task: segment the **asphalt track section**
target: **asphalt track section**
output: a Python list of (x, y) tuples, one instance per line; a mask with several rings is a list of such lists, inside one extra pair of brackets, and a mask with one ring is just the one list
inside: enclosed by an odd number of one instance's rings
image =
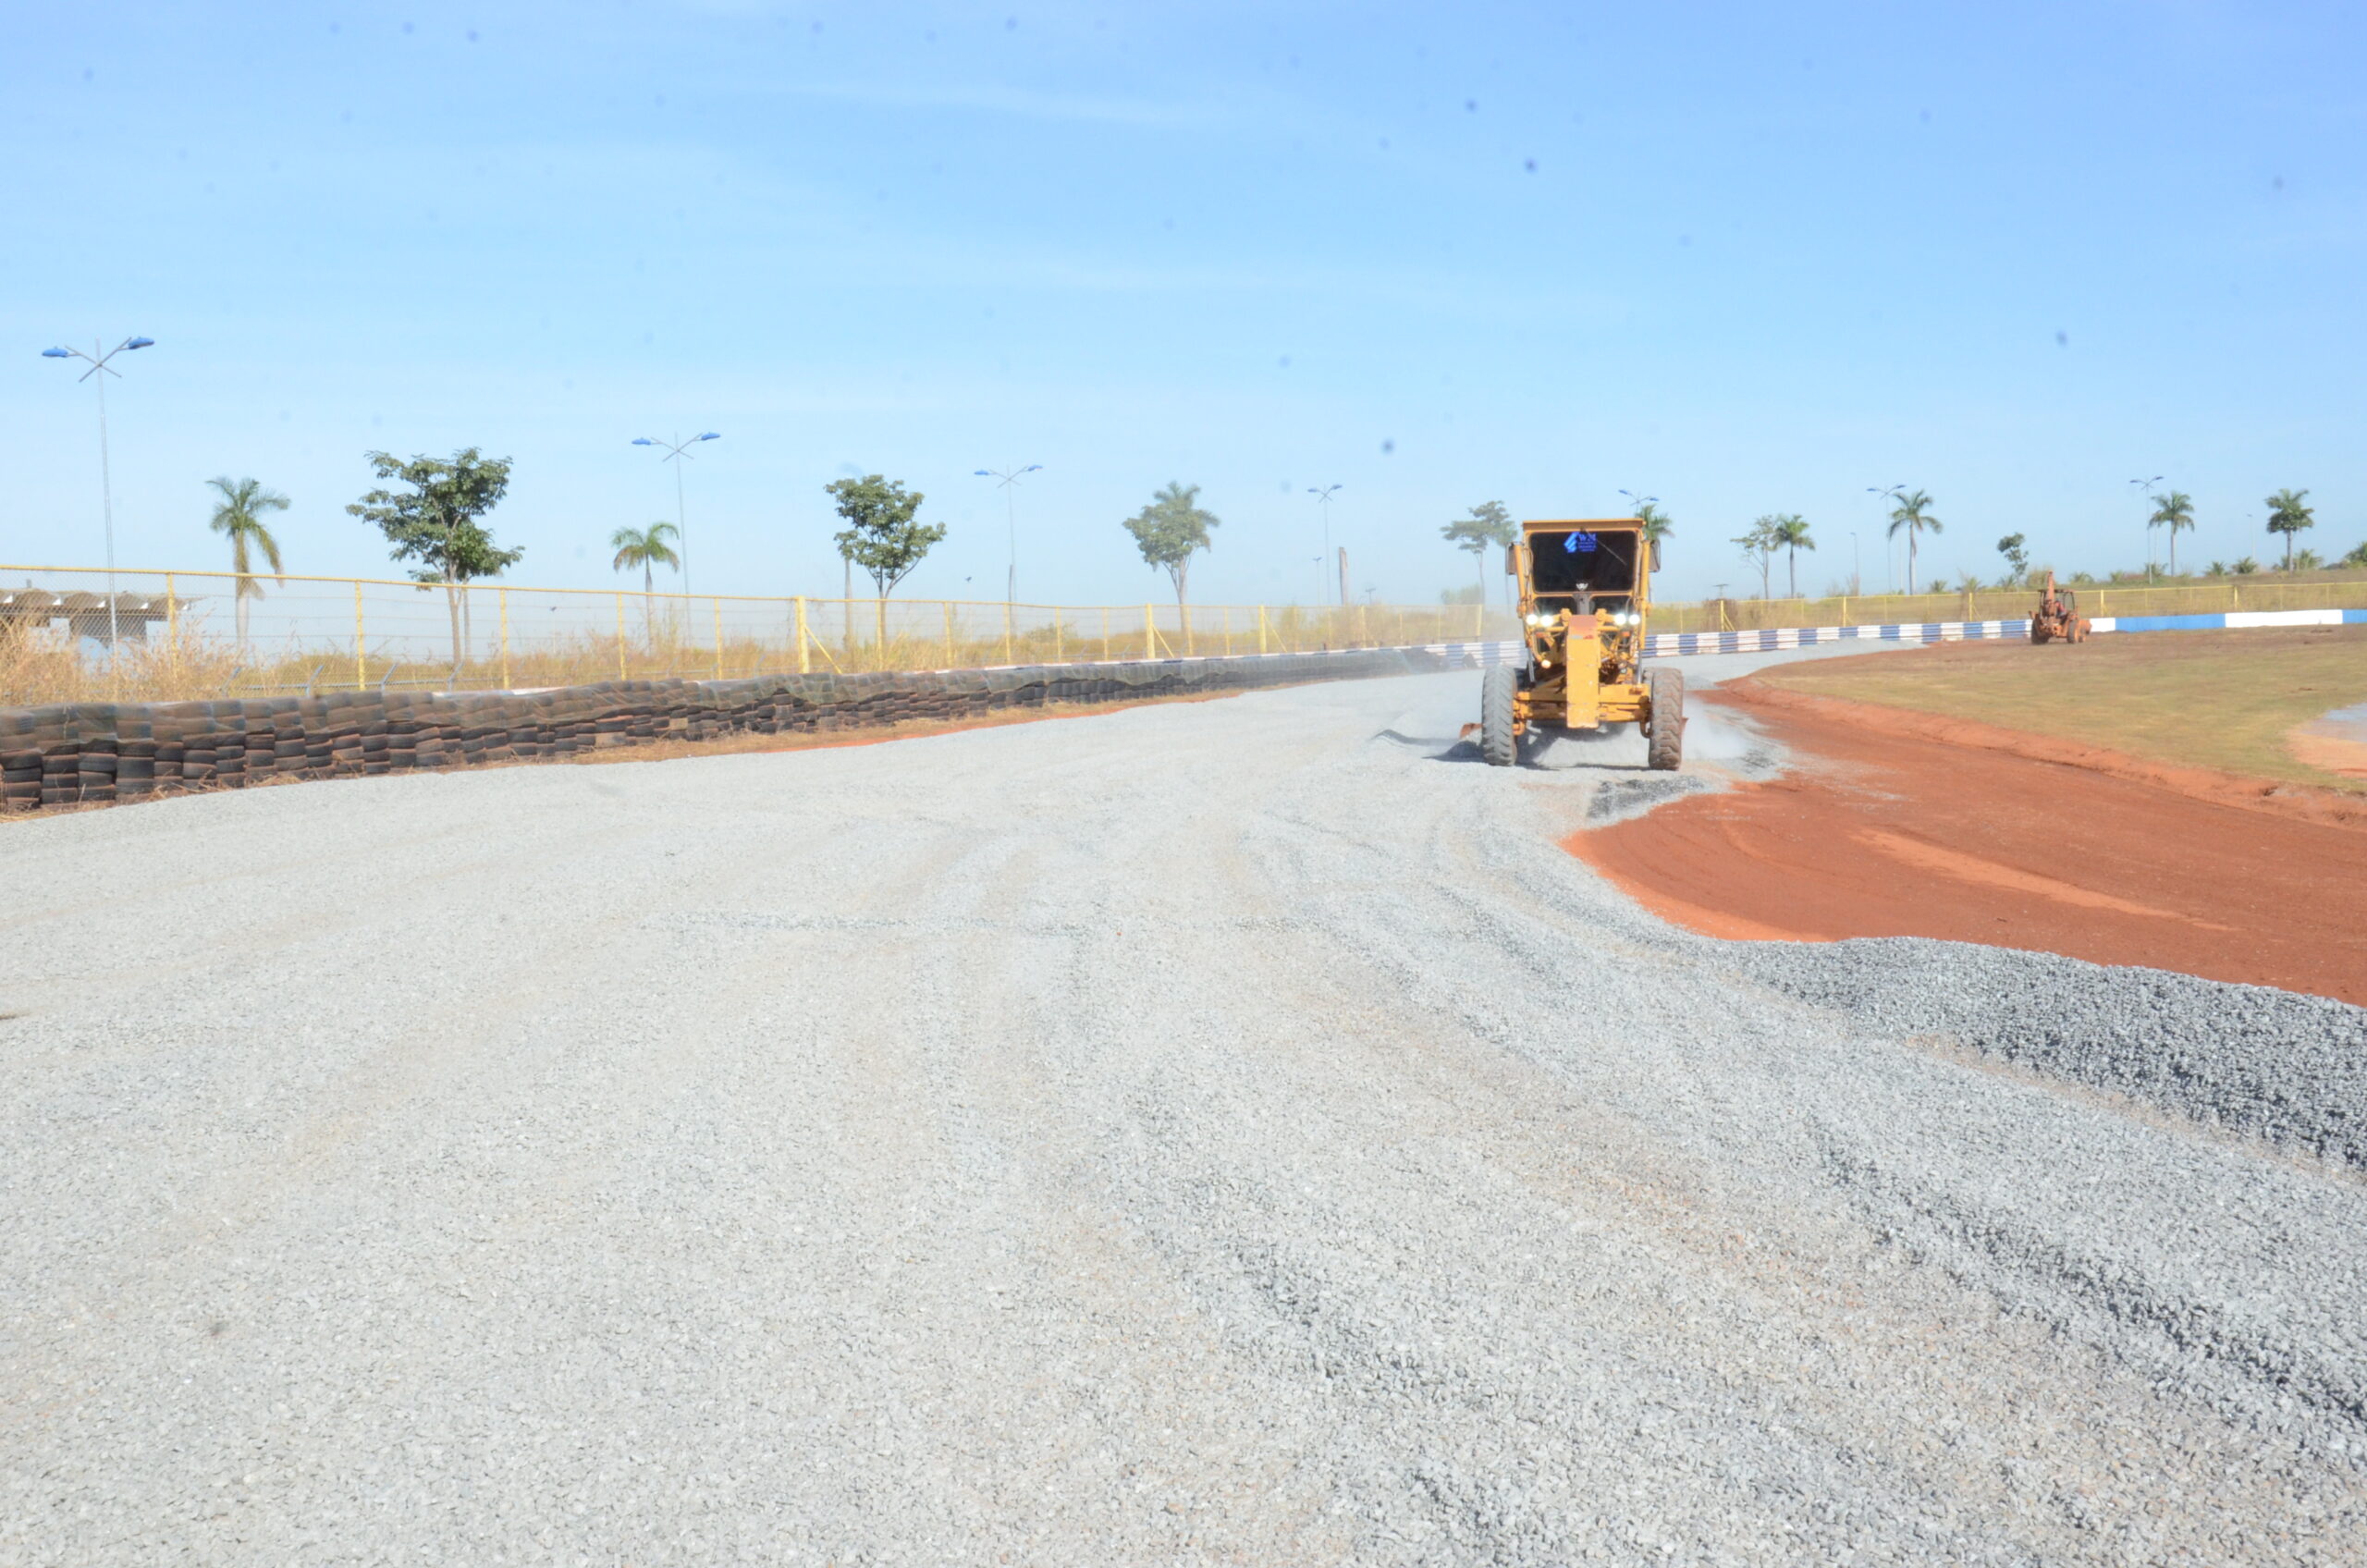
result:
[(1783, 775), (1676, 802), (1644, 815), (1571, 836), (1564, 843), (1662, 915), (1714, 937), (1826, 940), (1855, 937), (1917, 936), (2054, 952), (2102, 963), (2155, 968), (2367, 1003), (2367, 831), (2193, 798), (2143, 782), (1935, 739), (1879, 732), (1852, 722), (1847, 705), (1802, 710), (1749, 708), (1747, 717), (1790, 757)]
[[(190, 798), (16, 825), (0, 988), (0, 1562), (2345, 1562), (2367, 1525), (2367, 1188), (2354, 1178), (1915, 1040), (1880, 1036), (1754, 980), (1729, 946), (1668, 927), (1554, 847), (1631, 764), (1488, 770), (1453, 739), (1478, 697), (1471, 676), (1331, 685), (830, 752), (373, 779)], [(1848, 943), (1785, 961), (1849, 962)]]

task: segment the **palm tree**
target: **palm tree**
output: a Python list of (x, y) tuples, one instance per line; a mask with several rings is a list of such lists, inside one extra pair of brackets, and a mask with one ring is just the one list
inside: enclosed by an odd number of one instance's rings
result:
[(1895, 497), (1896, 503), (1890, 515), (1889, 535), (1895, 537), (1904, 529), (1908, 538), (1909, 558), (1907, 578), (1911, 594), (1915, 579), (1917, 545), (1919, 533), (1927, 531), (1936, 533), (1944, 532), (1942, 521), (1928, 512), (1933, 499), (1926, 493), (1919, 489)]
[(666, 540), (679, 536), (676, 525), (659, 521), (641, 530), (625, 525), (615, 530), (608, 542), (616, 550), (611, 570), (620, 571), (639, 567), (644, 573), (644, 641), (654, 642), (653, 603), (654, 586), (653, 564), (662, 563), (680, 570), (680, 557)]
[(1816, 547), (1808, 521), (1797, 514), (1777, 514), (1771, 521), (1772, 545), (1787, 549), (1787, 570), (1789, 597), (1798, 598), (1797, 583), (1797, 554), (1801, 547), (1814, 551)]
[(2165, 495), (2155, 497), (2157, 505), (2148, 521), (2149, 531), (2157, 526), (2168, 529), (2168, 573), (2174, 578), (2177, 574), (2175, 557), (2177, 533), (2182, 530), (2190, 531), (2195, 525), (2191, 497), (2185, 492), (2174, 490)]
[(238, 575), (234, 597), (237, 639), (243, 650), (248, 637), (248, 599), (262, 596), (263, 591), (251, 573), (251, 548), (259, 548), (275, 576), (284, 582), (280, 547), (262, 520), (265, 512), (288, 509), (291, 502), (283, 495), (266, 488), (251, 477), (235, 481), (219, 475), (207, 483), (222, 496), (209, 519), (209, 527), (231, 540), (233, 570)]
[(609, 543), (616, 550), (611, 569), (619, 571), (638, 567), (644, 571), (644, 594), (654, 594), (653, 564), (664, 564), (680, 570), (679, 554), (665, 542), (670, 537), (679, 537), (676, 525), (660, 521), (643, 529), (620, 527), (612, 533)]
[(1635, 507), (1635, 515), (1642, 524), (1642, 538), (1647, 548), (1648, 570), (1658, 570), (1660, 562), (1660, 546), (1662, 540), (1674, 532), (1673, 520), (1659, 508), (1655, 501), (1648, 499)]
[(2314, 525), (2313, 509), (2304, 504), (2308, 491), (2287, 488), (2274, 494), (2264, 501), (2270, 509), (2266, 531), (2285, 535), (2287, 554), (2286, 570), (2293, 570), (2294, 537), (2300, 532)]

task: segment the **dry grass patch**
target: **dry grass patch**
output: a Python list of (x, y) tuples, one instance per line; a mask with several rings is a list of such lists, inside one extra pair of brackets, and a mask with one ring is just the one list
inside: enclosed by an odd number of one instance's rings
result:
[(2164, 763), (2361, 791), (2367, 782), (2306, 766), (2287, 748), (2291, 729), (2331, 710), (2367, 702), (2367, 626), (2110, 634), (2076, 647), (2010, 642), (1976, 642), (1778, 667), (1755, 677), (1765, 685), (1930, 713), (2100, 746)]

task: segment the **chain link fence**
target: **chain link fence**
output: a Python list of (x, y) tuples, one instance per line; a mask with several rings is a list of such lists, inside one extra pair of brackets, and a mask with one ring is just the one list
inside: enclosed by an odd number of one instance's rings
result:
[(0, 567), (0, 705), (314, 694), (345, 689), (529, 690), (623, 679), (713, 679), (794, 673), (923, 670), (1419, 645), (1517, 636), (1508, 611), (1470, 606), (1054, 606), (888, 598), (754, 597), (309, 577), (25, 567)]

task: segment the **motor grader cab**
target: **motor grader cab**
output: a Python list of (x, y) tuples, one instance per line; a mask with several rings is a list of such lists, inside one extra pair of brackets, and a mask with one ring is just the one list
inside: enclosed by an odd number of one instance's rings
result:
[(1539, 726), (1598, 734), (1610, 725), (1635, 723), (1648, 739), (1649, 766), (1670, 771), (1681, 766), (1685, 686), (1680, 670), (1642, 668), (1653, 553), (1639, 519), (1524, 521), (1520, 541), (1509, 546), (1507, 570), (1515, 578), (1527, 656), (1519, 667), (1491, 667), (1482, 679), (1481, 753), (1490, 766), (1510, 766), (1516, 760), (1519, 736)]

